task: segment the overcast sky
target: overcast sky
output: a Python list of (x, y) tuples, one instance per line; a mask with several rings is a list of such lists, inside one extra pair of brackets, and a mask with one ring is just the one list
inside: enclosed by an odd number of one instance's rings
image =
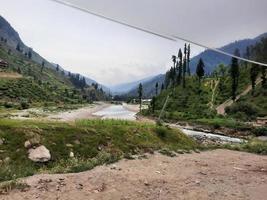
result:
[[(27, 45), (32, 47), (49, 61), (58, 63), (67, 70), (85, 75), (107, 85), (133, 81), (164, 72), (171, 66), (171, 55), (177, 53), (178, 48), (183, 46), (183, 42), (173, 42), (110, 22), (48, 0), (1, 0), (0, 14), (8, 20), (19, 33), (22, 39)], [(203, 0), (199, 1), (193, 0), (69, 0), (66, 1), (85, 7), (92, 11), (129, 23), (170, 35), (178, 35), (214, 47), (219, 47), (235, 40), (254, 37), (267, 31), (267, 0)], [(204, 49), (193, 47), (193, 56)]]

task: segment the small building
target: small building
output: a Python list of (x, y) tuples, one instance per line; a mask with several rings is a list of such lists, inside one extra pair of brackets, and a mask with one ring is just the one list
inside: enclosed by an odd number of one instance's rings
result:
[(257, 124), (262, 125), (267, 125), (267, 117), (258, 117), (256, 121)]
[(1, 59), (0, 60), (0, 68), (7, 68), (8, 67), (8, 63)]

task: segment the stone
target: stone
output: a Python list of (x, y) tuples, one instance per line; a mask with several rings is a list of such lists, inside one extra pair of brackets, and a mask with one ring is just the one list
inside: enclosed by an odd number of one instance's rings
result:
[(11, 157), (6, 157), (4, 160), (5, 163), (9, 163), (11, 159), (9, 158)]
[(29, 153), (28, 158), (33, 161), (36, 162), (47, 162), (51, 159), (51, 155), (49, 151), (45, 146), (42, 145), (34, 149), (29, 149)]
[(24, 146), (26, 149), (30, 149), (32, 146), (31, 142), (28, 140), (26, 142), (25, 140)]
[(71, 144), (66, 144), (66, 147), (72, 148), (74, 146)]
[(74, 142), (76, 145), (80, 145), (81, 144), (79, 140), (75, 140)]
[(72, 152), (70, 152), (69, 156), (70, 158), (74, 158), (74, 153)]
[(3, 145), (4, 144), (4, 140), (0, 138), (0, 145)]

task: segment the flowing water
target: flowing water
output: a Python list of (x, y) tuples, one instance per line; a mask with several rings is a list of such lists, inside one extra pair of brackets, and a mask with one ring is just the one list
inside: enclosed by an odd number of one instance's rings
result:
[[(99, 116), (103, 119), (111, 119), (130, 120), (136, 120), (136, 112), (133, 112), (128, 110), (122, 105), (112, 105), (99, 111), (95, 113), (92, 114), (98, 116)], [(198, 131), (190, 130), (179, 127), (175, 127), (175, 125), (172, 127), (177, 128), (181, 130), (187, 135), (194, 138), (199, 139), (205, 139), (219, 141), (225, 143), (241, 143), (245, 141), (243, 140), (238, 138), (234, 138), (226, 136)]]

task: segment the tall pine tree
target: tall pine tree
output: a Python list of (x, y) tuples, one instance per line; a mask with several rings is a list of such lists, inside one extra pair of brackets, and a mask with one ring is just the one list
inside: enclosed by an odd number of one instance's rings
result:
[[(233, 57), (231, 62), (231, 66), (230, 71), (232, 82), (232, 99), (235, 100), (236, 98), (238, 85), (239, 73), (240, 73), (239, 70), (239, 64), (238, 59)], [(238, 49), (236, 49), (234, 55), (236, 56), (240, 56), (240, 54)]]
[(199, 86), (200, 86), (201, 80), (205, 73), (204, 67), (205, 67), (204, 63), (201, 57), (200, 59), (197, 66), (196, 71), (196, 73), (198, 77), (199, 82)]

